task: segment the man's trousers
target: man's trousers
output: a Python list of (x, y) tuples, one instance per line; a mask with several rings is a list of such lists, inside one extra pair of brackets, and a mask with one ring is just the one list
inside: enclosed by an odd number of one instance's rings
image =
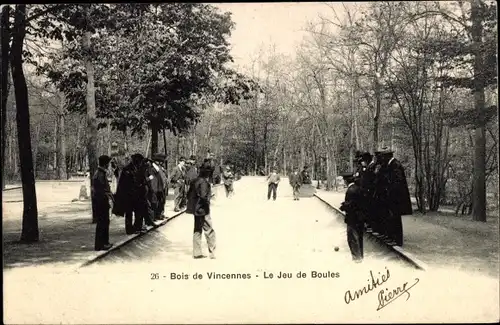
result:
[(194, 216), (194, 222), (193, 245), (193, 257), (203, 256), (203, 251), (201, 245), (202, 232), (204, 232), (207, 241), (209, 253), (212, 255), (215, 254), (216, 244), (216, 235), (212, 225), (212, 221), (210, 215), (204, 216)]

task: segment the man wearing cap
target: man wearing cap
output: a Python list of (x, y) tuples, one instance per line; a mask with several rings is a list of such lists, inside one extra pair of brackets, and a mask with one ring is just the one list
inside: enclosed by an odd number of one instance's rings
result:
[(110, 208), (113, 204), (114, 199), (112, 194), (107, 176), (107, 173), (111, 159), (108, 155), (103, 155), (98, 158), (98, 163), (99, 165), (97, 170), (93, 176), (92, 187), (92, 204), (94, 217), (97, 221), (96, 227), (95, 244), (95, 251), (111, 249), (112, 245), (109, 241)]
[(211, 186), (208, 178), (213, 171), (209, 163), (206, 161), (201, 165), (198, 177), (191, 183), (189, 191), (190, 195), (188, 198), (186, 213), (193, 214), (194, 218), (193, 245), (193, 258), (197, 259), (205, 257), (202, 252), (201, 243), (202, 232), (204, 232), (207, 242), (210, 258), (215, 259), (216, 239), (216, 235), (214, 231), (210, 214), (210, 202), (212, 197)]
[(306, 184), (307, 185), (312, 184), (312, 182), (308, 171), (308, 167), (309, 166), (305, 165), (301, 173), (302, 184)]
[(372, 225), (376, 219), (376, 215), (374, 218), (372, 212), (374, 206), (373, 203), (374, 188), (375, 182), (375, 175), (373, 170), (368, 167), (373, 160), (373, 156), (368, 152), (364, 152), (358, 151), (356, 161), (357, 165), (357, 169), (354, 175), (356, 180), (359, 180), (359, 185), (364, 195), (364, 207), (367, 209), (365, 214), (367, 226), (367, 231), (372, 232)]
[(183, 207), (187, 205), (187, 200), (189, 195), (189, 191), (191, 183), (197, 179), (198, 175), (197, 158), (195, 155), (191, 155), (187, 161), (186, 163), (185, 170), (186, 170), (185, 177), (185, 189), (183, 201), (181, 207)]
[(355, 183), (355, 179), (353, 173), (343, 173), (342, 176), (347, 186), (347, 190), (345, 195), (345, 199), (342, 203), (340, 209), (345, 212), (345, 218), (344, 220), (347, 226), (347, 239), (353, 260), (360, 263), (363, 259), (363, 242), (364, 220), (365, 220), (363, 204), (363, 194), (360, 186)]
[(383, 239), (388, 239), (387, 230), (387, 218), (389, 214), (387, 202), (388, 200), (388, 189), (389, 185), (386, 172), (382, 164), (382, 152), (379, 150), (375, 151), (373, 161), (369, 164), (368, 169), (374, 174), (374, 179), (373, 208), (370, 217), (373, 221), (372, 223), (373, 235), (379, 236)]
[(404, 168), (400, 162), (393, 157), (393, 151), (387, 148), (383, 148), (380, 152), (381, 159), (382, 171), (385, 175), (388, 184), (386, 205), (387, 204), (388, 213), (386, 226), (388, 236), (391, 242), (399, 246), (403, 246), (403, 234), (402, 215), (410, 215), (413, 213), (409, 191)]
[(234, 193), (233, 185), (234, 181), (234, 175), (232, 171), (231, 172), (231, 167), (228, 165), (227, 165), (222, 175), (224, 185), (226, 194), (226, 197), (228, 197)]
[(277, 172), (277, 168), (273, 167), (270, 174), (269, 174), (267, 178), (268, 184), (268, 192), (267, 197), (269, 201), (271, 197), (271, 194), (275, 202), (277, 195), (277, 190), (280, 180), (280, 176)]
[(289, 178), (289, 182), (292, 188), (293, 192), (293, 196), (294, 200), (299, 200), (299, 192), (303, 181), (302, 180), (301, 173), (299, 173), (299, 168), (295, 167), (293, 172), (290, 174)]
[(178, 165), (173, 169), (171, 180), (170, 178), (170, 183), (174, 185), (174, 211), (179, 212), (185, 196), (185, 157), (180, 157)]
[(211, 169), (210, 175), (209, 176), (209, 180), (210, 184), (214, 184), (214, 177), (215, 165), (214, 156), (209, 150), (207, 154), (207, 156), (205, 160), (209, 165)]
[(163, 164), (166, 158), (165, 154), (157, 154), (152, 157), (154, 159), (150, 164), (149, 172), (150, 174), (149, 178), (150, 190), (149, 196), (152, 208), (154, 212), (154, 220), (165, 220), (164, 211), (166, 198), (167, 176), (165, 171), (163, 167)]

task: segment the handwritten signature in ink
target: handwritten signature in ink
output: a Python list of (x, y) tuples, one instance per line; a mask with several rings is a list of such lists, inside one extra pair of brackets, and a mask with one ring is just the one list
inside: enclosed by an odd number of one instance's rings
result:
[(379, 304), (377, 310), (378, 311), (379, 311), (385, 307), (404, 294), (407, 294), (407, 298), (406, 301), (410, 298), (411, 294), (410, 296), (409, 290), (413, 287), (418, 283), (419, 283), (419, 278), (415, 278), (415, 282), (410, 286), (408, 288), (408, 282), (406, 282), (401, 286), (400, 286), (393, 290), (383, 289), (379, 292), (378, 297)]

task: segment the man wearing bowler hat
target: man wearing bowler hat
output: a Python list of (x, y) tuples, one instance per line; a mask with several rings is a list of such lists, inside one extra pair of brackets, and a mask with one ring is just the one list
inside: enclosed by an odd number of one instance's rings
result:
[(402, 215), (411, 215), (413, 211), (407, 182), (404, 168), (400, 162), (395, 157), (394, 159), (393, 151), (386, 147), (379, 150), (381, 161), (382, 171), (385, 175), (388, 184), (387, 193), (387, 199), (386, 201), (388, 213), (386, 226), (387, 230), (387, 234), (391, 243), (399, 246), (403, 246), (403, 234)]
[(189, 191), (190, 195), (188, 198), (186, 213), (194, 215), (193, 248), (193, 258), (197, 259), (205, 257), (202, 251), (201, 243), (202, 233), (204, 232), (207, 242), (210, 258), (215, 259), (216, 239), (216, 235), (212, 223), (210, 212), (210, 203), (212, 196), (211, 185), (208, 179), (213, 170), (208, 161), (205, 161), (200, 167), (199, 174), (195, 180), (191, 182)]
[(172, 173), (172, 176), (170, 180), (171, 184), (173, 184), (174, 188), (174, 211), (176, 212), (180, 211), (185, 195), (185, 157), (180, 157), (178, 164), (174, 169)]
[(191, 155), (187, 161), (186, 163), (185, 184), (185, 195), (183, 199), (183, 203), (182, 206), (187, 205), (187, 201), (190, 194), (189, 192), (191, 183), (197, 179), (198, 175), (197, 157), (195, 155)]
[(365, 214), (367, 226), (367, 231), (372, 233), (372, 226), (376, 221), (376, 214), (372, 213), (374, 206), (373, 201), (375, 181), (375, 174), (373, 168), (368, 168), (374, 157), (368, 152), (357, 151), (356, 158), (357, 170), (354, 175), (360, 186), (364, 196), (364, 205), (366, 209), (366, 214)]
[(341, 174), (347, 186), (344, 203), (342, 202), (340, 209), (345, 212), (345, 222), (347, 226), (347, 239), (353, 260), (360, 263), (363, 259), (363, 238), (365, 215), (363, 204), (363, 193), (361, 187), (355, 183), (355, 178), (353, 172), (349, 172)]
[(163, 154), (158, 153), (152, 157), (152, 161), (150, 167), (150, 185), (151, 191), (150, 195), (152, 206), (154, 213), (154, 218), (158, 220), (165, 220), (164, 212), (166, 199), (167, 175), (163, 165), (167, 157)]
[(91, 194), (94, 218), (97, 220), (96, 228), (95, 243), (95, 251), (111, 249), (112, 245), (109, 241), (110, 209), (113, 203), (114, 199), (112, 194), (107, 176), (107, 173), (111, 159), (108, 155), (103, 155), (98, 158), (98, 168), (93, 176), (92, 189), (92, 196)]

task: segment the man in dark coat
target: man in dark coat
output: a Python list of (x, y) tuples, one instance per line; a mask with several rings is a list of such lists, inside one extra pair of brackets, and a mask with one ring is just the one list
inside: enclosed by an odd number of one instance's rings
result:
[(389, 213), (388, 208), (388, 189), (389, 185), (385, 168), (382, 164), (382, 158), (381, 151), (376, 151), (374, 157), (373, 161), (369, 164), (368, 169), (374, 175), (373, 186), (374, 190), (373, 197), (373, 210), (369, 217), (373, 220), (372, 224), (373, 234), (383, 239), (388, 239), (387, 228), (387, 221)]
[(360, 263), (363, 259), (363, 238), (365, 215), (364, 217), (363, 198), (363, 193), (361, 187), (355, 183), (355, 179), (353, 173), (345, 173), (340, 176), (342, 176), (347, 186), (347, 190), (345, 195), (345, 199), (342, 203), (340, 209), (345, 212), (345, 222), (347, 226), (347, 239), (353, 260)]
[(208, 179), (213, 170), (208, 162), (204, 162), (200, 168), (199, 175), (195, 181), (191, 182), (187, 206), (186, 213), (193, 214), (194, 218), (193, 245), (193, 258), (197, 259), (205, 257), (202, 252), (201, 243), (202, 232), (204, 232), (207, 241), (210, 258), (215, 259), (216, 239), (216, 235), (212, 225), (212, 222), (210, 214), (210, 201), (212, 197), (211, 185)]
[(111, 249), (112, 245), (109, 241), (110, 209), (114, 201), (107, 176), (107, 173), (111, 159), (109, 156), (103, 155), (98, 158), (98, 168), (96, 172), (93, 176), (92, 189), (92, 202), (94, 217), (97, 221), (95, 240), (95, 251)]
[(190, 194), (189, 192), (191, 183), (195, 181), (198, 177), (198, 173), (197, 158), (195, 155), (191, 155), (187, 161), (186, 160), (185, 171), (185, 175), (184, 179), (185, 187), (184, 197), (182, 206), (186, 206), (187, 205), (187, 201)]
[(302, 184), (306, 184), (307, 185), (312, 184), (312, 181), (308, 171), (308, 167), (306, 164), (303, 169), (301, 173)]
[(174, 187), (174, 211), (179, 212), (183, 203), (185, 195), (185, 157), (180, 157), (178, 165), (174, 169), (171, 177), (170, 182)]
[(387, 206), (389, 214), (387, 220), (387, 233), (392, 243), (402, 247), (403, 244), (403, 234), (402, 215), (410, 215), (413, 213), (409, 191), (404, 168), (400, 162), (393, 157), (393, 152), (385, 147), (381, 152), (381, 163), (388, 183)]
[[(125, 229), (127, 234), (131, 234), (146, 231), (146, 228), (142, 226), (144, 222), (148, 225), (152, 226), (156, 225), (152, 219), (152, 212), (151, 205), (148, 199), (148, 178), (147, 165), (144, 161), (144, 157), (140, 154), (135, 154), (130, 157), (132, 161), (123, 168), (119, 180), (116, 195), (116, 204), (113, 209), (113, 213), (120, 216), (125, 215)], [(131, 219), (134, 215), (134, 220)]]
[(215, 162), (214, 156), (209, 150), (205, 159), (204, 162), (207, 162), (211, 169), (209, 177), (209, 180), (210, 184), (214, 184), (214, 175), (215, 167), (216, 163)]
[(165, 220), (164, 212), (166, 199), (167, 175), (163, 166), (166, 156), (162, 154), (157, 154), (152, 157), (153, 161), (150, 162), (149, 167), (149, 174), (150, 172), (149, 180), (150, 190), (149, 197), (154, 214), (154, 220)]
[(374, 222), (375, 224), (377, 215), (372, 212), (375, 207), (373, 198), (375, 189), (375, 177), (374, 168), (368, 168), (374, 157), (368, 152), (358, 152), (356, 160), (357, 165), (357, 169), (355, 175), (354, 173), (355, 179), (361, 188), (363, 192), (364, 198), (364, 205), (366, 208), (365, 218), (366, 216), (367, 230), (368, 232), (372, 232)]
[(293, 192), (293, 199), (295, 200), (299, 200), (299, 196), (300, 188), (302, 184), (302, 177), (298, 167), (295, 167), (292, 173), (290, 174), (289, 178), (289, 182), (292, 188)]

